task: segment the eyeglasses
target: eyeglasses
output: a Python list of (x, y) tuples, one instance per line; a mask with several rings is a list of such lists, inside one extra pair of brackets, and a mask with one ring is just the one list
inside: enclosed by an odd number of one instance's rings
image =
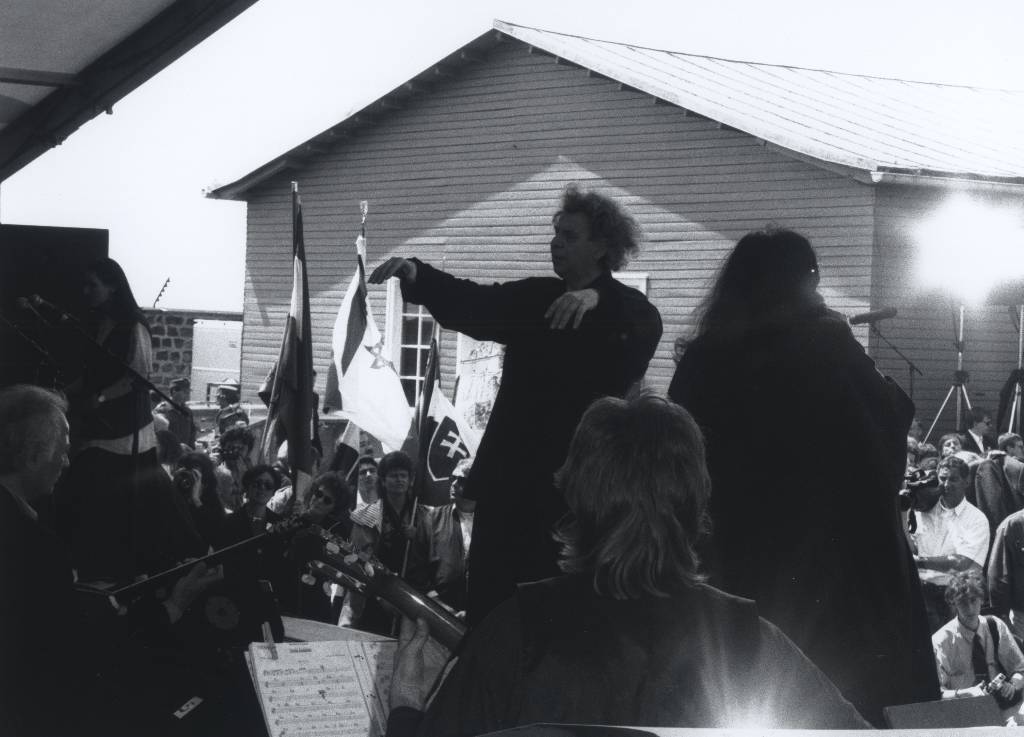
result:
[(329, 506), (333, 505), (335, 501), (333, 497), (319, 489), (316, 489), (312, 494), (313, 499), (322, 499), (325, 501), (323, 503)]
[(275, 484), (273, 480), (269, 479), (258, 479), (252, 482), (252, 487), (260, 489), (271, 489), (275, 488)]
[(377, 469), (371, 467), (367, 467), (359, 470), (357, 475), (377, 475)]

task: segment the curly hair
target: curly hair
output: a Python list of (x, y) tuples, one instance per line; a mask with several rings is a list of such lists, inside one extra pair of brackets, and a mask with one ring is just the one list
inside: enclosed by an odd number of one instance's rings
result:
[(953, 574), (944, 592), (946, 602), (953, 606), (974, 599), (985, 599), (986, 591), (985, 583), (978, 571), (974, 570), (968, 570)]
[(710, 528), (706, 510), (712, 484), (706, 467), (704, 438), (692, 416), (684, 408), (654, 394), (643, 393), (626, 400), (610, 397), (598, 399), (585, 412), (572, 439), (565, 463), (556, 475), (556, 483), (563, 491), (571, 516), (556, 532), (556, 538), (563, 546), (560, 568), (567, 573), (589, 573), (597, 593), (619, 599), (635, 599), (646, 595), (663, 596), (704, 579), (698, 572), (697, 540)]
[(591, 239), (603, 241), (607, 250), (603, 258), (604, 266), (613, 271), (621, 270), (638, 251), (641, 238), (641, 232), (636, 220), (611, 198), (592, 191), (582, 192), (577, 184), (571, 182), (564, 190), (560, 208), (551, 219), (555, 223), (562, 214), (582, 214), (588, 221)]

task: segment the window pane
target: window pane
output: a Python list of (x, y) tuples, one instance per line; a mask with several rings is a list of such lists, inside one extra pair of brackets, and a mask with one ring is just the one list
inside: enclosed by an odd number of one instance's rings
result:
[(413, 345), (417, 344), (417, 319), (413, 317), (411, 318), (403, 318), (402, 327), (402, 334), (401, 341), (402, 345)]
[(402, 348), (401, 353), (401, 357), (399, 373), (402, 376), (417, 377), (422, 378), (417, 370), (417, 349)]
[(421, 323), (420, 340), (421, 345), (429, 346), (432, 334), (434, 321), (430, 316), (424, 316)]
[(409, 405), (412, 406), (415, 404), (416, 396), (416, 387), (417, 381), (414, 379), (402, 379), (401, 382)]

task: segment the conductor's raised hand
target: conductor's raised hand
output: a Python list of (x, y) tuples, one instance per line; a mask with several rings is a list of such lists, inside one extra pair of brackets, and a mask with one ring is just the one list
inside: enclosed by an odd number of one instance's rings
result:
[(382, 283), (392, 277), (397, 277), (404, 283), (415, 283), (417, 272), (415, 263), (406, 259), (398, 257), (392, 257), (387, 260), (374, 269), (368, 278), (368, 282), (374, 284)]
[(566, 292), (553, 302), (545, 313), (545, 318), (549, 320), (549, 327), (553, 329), (562, 329), (570, 326), (574, 329), (579, 327), (586, 313), (595, 308), (599, 301), (599, 295), (596, 290), (589, 288), (581, 290)]

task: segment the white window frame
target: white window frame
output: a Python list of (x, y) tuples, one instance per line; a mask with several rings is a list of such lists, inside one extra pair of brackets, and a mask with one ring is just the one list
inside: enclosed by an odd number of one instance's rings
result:
[[(408, 380), (415, 377), (408, 375), (401, 374), (402, 365), (401, 356), (403, 347), (411, 347), (402, 345), (402, 331), (405, 303), (402, 297), (399, 279), (390, 279), (387, 283), (384, 336), (385, 352), (390, 358), (399, 374), (400, 380)], [(413, 397), (418, 396), (426, 368), (426, 353), (420, 353), (417, 358), (416, 391)], [(432, 315), (423, 307), (409, 304), (413, 307), (417, 307), (420, 312), (421, 319), (425, 316), (433, 320)], [(417, 344), (422, 348), (424, 344)]]

